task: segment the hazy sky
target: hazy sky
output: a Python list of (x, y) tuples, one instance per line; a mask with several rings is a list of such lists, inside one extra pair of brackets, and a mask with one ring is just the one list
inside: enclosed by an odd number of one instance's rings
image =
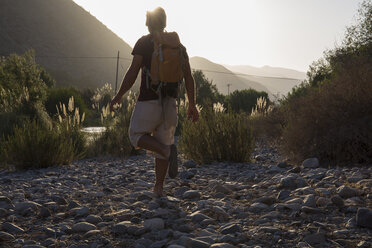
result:
[(151, 10), (158, 6), (163, 7), (167, 14), (167, 31), (177, 31), (190, 56), (200, 56), (220, 64), (261, 66), (266, 65), (291, 68), (306, 71), (311, 63), (321, 57), (324, 50), (333, 48), (336, 44), (340, 44), (345, 31), (345, 27), (355, 22), (358, 7), (363, 0), (219, 0), (89, 0), (73, 0), (87, 10), (126, 42), (133, 47), (138, 38), (148, 33), (145, 23), (145, 16), (146, 10)]

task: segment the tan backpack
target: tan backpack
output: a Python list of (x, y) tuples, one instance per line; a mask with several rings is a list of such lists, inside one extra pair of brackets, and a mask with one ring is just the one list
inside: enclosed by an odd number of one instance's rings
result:
[(151, 71), (146, 73), (151, 77), (151, 85), (149, 85), (147, 77), (147, 87), (151, 88), (159, 95), (161, 88), (165, 86), (176, 87), (181, 83), (184, 77), (183, 73), (184, 67), (184, 60), (185, 62), (184, 53), (180, 41), (178, 34), (175, 32), (163, 32), (159, 33), (153, 33), (154, 43), (154, 51), (152, 55), (151, 66)]

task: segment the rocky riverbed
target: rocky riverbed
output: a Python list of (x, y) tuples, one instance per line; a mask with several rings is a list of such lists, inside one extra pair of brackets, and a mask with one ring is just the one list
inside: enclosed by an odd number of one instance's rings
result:
[(301, 164), (293, 165), (283, 162), (278, 153), (272, 148), (255, 150), (255, 161), (251, 163), (214, 163), (206, 165), (198, 165), (190, 161), (182, 160), (179, 177), (175, 179), (168, 179), (165, 189), (167, 197), (157, 199), (151, 190), (154, 179), (153, 160), (149, 155), (142, 155), (123, 160), (113, 158), (81, 160), (67, 166), (21, 172), (0, 172), (0, 247), (70, 247), (78, 248), (93, 247), (178, 248), (189, 247), (193, 248), (266, 247), (372, 247), (372, 166), (352, 167), (320, 167), (316, 159), (310, 159)]

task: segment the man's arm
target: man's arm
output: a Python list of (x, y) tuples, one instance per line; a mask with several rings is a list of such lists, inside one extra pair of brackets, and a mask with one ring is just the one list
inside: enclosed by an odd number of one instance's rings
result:
[(136, 79), (138, 74), (141, 67), (143, 57), (140, 55), (134, 55), (132, 62), (124, 78), (120, 88), (118, 92), (111, 102), (110, 106), (110, 110), (112, 111), (115, 104), (119, 104), (122, 97), (133, 85)]
[(184, 76), (185, 80), (185, 85), (188, 99), (189, 103), (187, 114), (187, 115), (190, 120), (191, 117), (194, 122), (198, 120), (199, 116), (195, 103), (195, 82), (192, 76), (189, 62), (188, 60), (185, 64)]

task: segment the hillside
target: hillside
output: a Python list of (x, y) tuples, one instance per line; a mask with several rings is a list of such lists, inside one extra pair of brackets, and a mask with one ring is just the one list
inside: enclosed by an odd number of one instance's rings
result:
[(252, 88), (259, 91), (263, 91), (268, 92), (270, 95), (271, 93), (268, 88), (257, 82), (244, 78), (239, 77), (229, 70), (223, 66), (212, 62), (204, 58), (200, 57), (191, 57), (190, 60), (190, 64), (193, 69), (198, 69), (203, 71), (207, 78), (213, 81), (213, 82), (221, 93), (226, 94), (228, 93), (228, 84), (231, 84), (230, 88), (230, 92), (237, 90), (247, 89), (248, 88)]
[(306, 73), (290, 69), (277, 67), (264, 66), (260, 68), (246, 65), (233, 66), (229, 65), (223, 65), (228, 69), (235, 73), (240, 74), (244, 74), (253, 75), (255, 76), (241, 76), (247, 79), (257, 82), (263, 85), (269, 89), (272, 93), (281, 95), (285, 95), (295, 86), (301, 83), (306, 77)]
[[(57, 85), (72, 85), (82, 88), (88, 87), (95, 88), (108, 82), (115, 86), (116, 58), (106, 58), (118, 56), (116, 51), (120, 50), (120, 57), (130, 58), (131, 47), (89, 13), (71, 0), (0, 0), (0, 55), (6, 56), (12, 53), (22, 54), (29, 49), (35, 49), (36, 61), (45, 67), (57, 80)], [(130, 61), (121, 58), (119, 66), (119, 79), (121, 78), (129, 65)], [(80, 58), (82, 57), (97, 57), (95, 58)]]

